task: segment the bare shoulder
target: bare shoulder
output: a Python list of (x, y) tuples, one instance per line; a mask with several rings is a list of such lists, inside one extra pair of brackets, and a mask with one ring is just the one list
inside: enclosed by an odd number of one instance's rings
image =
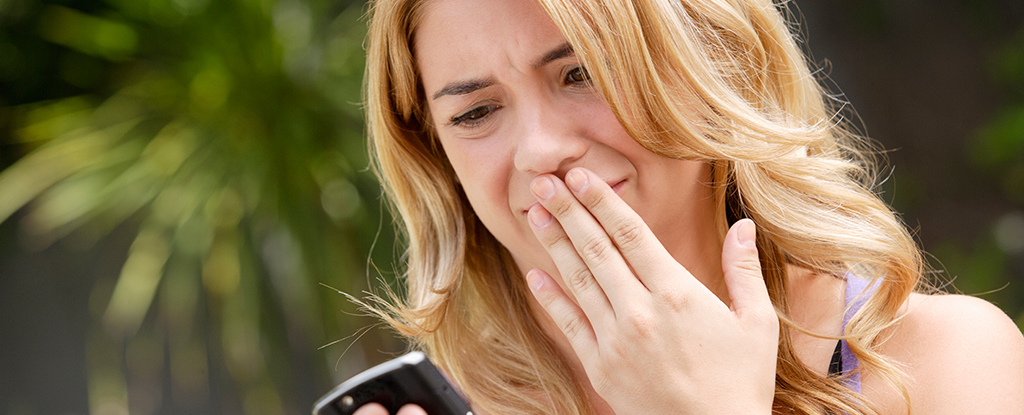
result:
[(974, 297), (962, 295), (934, 295), (912, 294), (904, 310), (905, 314), (900, 329), (918, 336), (925, 336), (935, 340), (972, 342), (976, 345), (991, 343), (993, 347), (1004, 346), (1017, 348), (1024, 346), (1024, 336), (1011, 319), (1000, 309), (987, 301)]
[(891, 339), (882, 346), (882, 352), (903, 364), (911, 380), (908, 384), (914, 413), (942, 414), (953, 413), (1024, 413), (1024, 335), (1007, 315), (991, 303), (973, 297), (958, 295), (931, 295), (913, 294), (905, 307), (903, 319), (894, 327)]

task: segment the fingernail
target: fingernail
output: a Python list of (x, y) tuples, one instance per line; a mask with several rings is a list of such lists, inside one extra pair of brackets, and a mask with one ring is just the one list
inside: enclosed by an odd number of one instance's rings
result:
[(756, 249), (756, 226), (752, 220), (748, 219), (742, 219), (739, 224), (739, 228), (737, 234), (739, 244), (744, 247), (750, 249)]
[(573, 169), (567, 173), (565, 179), (567, 184), (574, 193), (581, 193), (587, 189), (589, 182), (588, 176), (581, 169)]
[(547, 200), (554, 196), (555, 191), (553, 183), (549, 177), (545, 177), (541, 176), (534, 179), (531, 187), (534, 194), (541, 200)]
[(526, 276), (528, 285), (531, 291), (535, 291), (542, 287), (543, 283), (543, 278), (534, 270), (530, 270)]
[(528, 213), (529, 220), (533, 226), (539, 229), (542, 229), (548, 226), (552, 220), (551, 214), (542, 206), (538, 204), (531, 207)]

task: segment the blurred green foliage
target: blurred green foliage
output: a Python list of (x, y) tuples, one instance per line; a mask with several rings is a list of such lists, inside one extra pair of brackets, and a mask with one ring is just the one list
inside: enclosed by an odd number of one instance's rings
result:
[[(962, 0), (931, 5), (875, 0), (838, 1), (833, 11), (851, 26), (850, 43), (863, 42), (871, 47), (892, 48), (867, 61), (886, 70), (872, 75), (878, 78), (924, 78), (929, 89), (951, 90), (989, 88), (995, 92), (981, 100), (971, 100), (972, 96), (988, 94), (993, 91), (958, 92), (934, 97), (965, 97), (964, 102), (937, 101), (934, 105), (923, 101), (921, 90), (896, 88), (880, 95), (896, 97), (871, 101), (874, 105), (913, 106), (911, 112), (903, 108), (891, 111), (895, 120), (878, 119), (900, 127), (890, 129), (901, 137), (873, 137), (888, 149), (904, 152), (901, 146), (938, 148), (925, 163), (954, 169), (957, 183), (949, 183), (950, 176), (934, 175), (934, 171), (917, 171), (904, 165), (894, 165), (882, 187), (883, 196), (914, 226), (921, 217), (951, 228), (928, 241), (925, 247), (933, 273), (927, 276), (930, 284), (942, 290), (984, 298), (1003, 309), (1024, 332), (1024, 27), (1020, 23), (1024, 12), (1018, 0)], [(993, 104), (992, 114), (965, 139), (955, 134), (934, 137), (935, 130), (923, 127), (935, 125), (952, 129), (956, 123), (937, 119), (936, 106), (956, 108), (979, 103)], [(953, 66), (946, 78), (964, 82), (967, 86), (940, 83), (929, 71), (942, 72), (944, 68), (911, 65), (911, 70), (895, 67), (908, 64), (907, 55), (911, 62), (925, 61), (935, 66)], [(988, 59), (980, 64), (988, 73), (975, 74), (973, 65), (958, 66), (955, 60), (974, 55)], [(963, 44), (943, 45), (951, 39), (937, 35), (936, 30), (968, 37)], [(948, 226), (967, 218), (972, 227)], [(912, 100), (900, 100), (900, 94), (912, 94)], [(911, 158), (922, 158), (920, 154), (903, 153)], [(966, 211), (975, 218), (957, 217)], [(900, 63), (885, 66), (889, 58)], [(936, 230), (932, 227), (919, 230), (923, 233)], [(965, 48), (978, 48), (966, 55)]]
[(984, 125), (979, 128), (968, 153), (974, 165), (982, 172), (981, 179), (994, 183), (1006, 205), (1006, 212), (992, 223), (990, 232), (984, 233), (968, 248), (949, 240), (934, 252), (951, 271), (952, 275), (971, 276), (956, 281), (958, 288), (965, 293), (978, 294), (998, 305), (1017, 321), (1018, 327), (1024, 330), (1024, 288), (1021, 283), (1024, 270), (1021, 260), (1024, 256), (1024, 27), (1018, 27), (1014, 34), (992, 48), (988, 64), (990, 78), (1001, 92), (1002, 108)]
[[(368, 363), (360, 349), (344, 353), (352, 339), (315, 350), (375, 323), (346, 314), (354, 309), (337, 291), (319, 286), (318, 282), (358, 296), (379, 274), (388, 277), (394, 272), (377, 270), (367, 259), (372, 251), (382, 264), (392, 264), (394, 236), (375, 179), (369, 174), (359, 104), (365, 27), (363, 2), (312, 0), (0, 0), (0, 135), (0, 167), (0, 221), (22, 211), (21, 229), (38, 248), (70, 235), (88, 247), (122, 225), (138, 229), (120, 274), (97, 282), (89, 300), (96, 323), (87, 345), (89, 403), (91, 414), (149, 414), (170, 406), (186, 413), (305, 414), (313, 397)], [(372, 355), (404, 347), (379, 329), (359, 341)]]
[[(381, 330), (367, 330), (376, 322), (350, 315), (353, 307), (336, 291), (318, 286), (319, 282), (349, 293), (361, 293), (379, 276), (391, 279), (395, 240), (377, 183), (367, 170), (359, 94), (364, 55), (365, 7), (360, 0), (0, 0), (0, 168), (0, 222), (16, 215), (29, 243), (41, 248), (66, 237), (85, 247), (100, 241), (118, 227), (132, 227), (134, 238), (120, 274), (96, 281), (89, 303), (94, 322), (87, 346), (89, 405), (93, 414), (207, 413), (305, 414), (312, 399), (338, 381), (403, 345)], [(1024, 28), (991, 52), (991, 79), (1003, 89), (1003, 109), (978, 131), (969, 157), (998, 186), (1010, 209), (974, 241), (944, 241), (931, 249), (960, 291), (993, 300), (1024, 326), (1024, 293), (1017, 270), (1024, 246), (1024, 35)], [(867, 36), (883, 37), (894, 23), (885, 15), (885, 1), (856, 1), (852, 18)], [(896, 190), (905, 202), (924, 203), (920, 185), (908, 178)], [(978, 3), (966, 9), (983, 31), (996, 16)], [(352, 334), (366, 335), (348, 352)]]

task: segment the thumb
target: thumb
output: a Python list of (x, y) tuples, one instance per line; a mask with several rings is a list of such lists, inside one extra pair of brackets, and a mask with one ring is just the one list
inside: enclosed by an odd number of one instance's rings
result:
[(728, 291), (732, 309), (742, 321), (746, 315), (763, 311), (773, 312), (765, 281), (761, 271), (761, 267), (756, 246), (756, 226), (751, 219), (742, 219), (733, 225), (726, 236), (722, 253), (722, 264), (725, 282)]

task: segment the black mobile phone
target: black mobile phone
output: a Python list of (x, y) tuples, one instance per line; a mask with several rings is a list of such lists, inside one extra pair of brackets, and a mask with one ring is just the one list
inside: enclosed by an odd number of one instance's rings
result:
[(313, 409), (313, 415), (349, 415), (365, 404), (376, 402), (387, 408), (390, 414), (395, 414), (405, 404), (418, 404), (430, 415), (472, 415), (470, 406), (460, 392), (429, 360), (422, 352), (413, 352), (383, 363), (358, 374), (344, 382), (317, 401)]

